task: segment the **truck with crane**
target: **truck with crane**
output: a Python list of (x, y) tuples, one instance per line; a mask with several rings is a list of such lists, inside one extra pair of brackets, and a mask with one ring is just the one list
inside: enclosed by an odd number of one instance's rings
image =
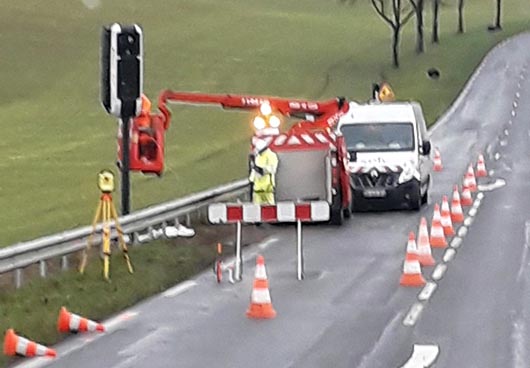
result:
[[(342, 136), (336, 133), (335, 127), (340, 117), (348, 111), (350, 105), (343, 97), (320, 102), (262, 96), (207, 94), (165, 90), (160, 93), (158, 99), (158, 112), (151, 113), (152, 131), (148, 133), (142, 132), (134, 121), (131, 125), (130, 154), (130, 170), (159, 175), (163, 172), (164, 154), (164, 131), (170, 126), (171, 114), (167, 104), (217, 105), (225, 109), (238, 109), (250, 111), (255, 114), (253, 124), (255, 131), (251, 146), (256, 138), (267, 140), (270, 149), (278, 155), (279, 163), (276, 179), (275, 201), (292, 201), (325, 200), (331, 205), (331, 223), (342, 224), (344, 218), (351, 216), (352, 202), (350, 179), (348, 168), (348, 153)], [(281, 131), (282, 118), (295, 120), (293, 125), (285, 131)], [(121, 140), (118, 136), (118, 161), (121, 157)], [(149, 139), (142, 139), (141, 134), (149, 134)]]
[[(359, 104), (341, 97), (324, 101), (311, 101), (276, 97), (221, 94), (210, 94), (164, 90), (158, 96), (158, 112), (150, 113), (151, 131), (146, 133), (136, 123), (131, 124), (130, 155), (130, 170), (162, 175), (164, 160), (164, 132), (170, 126), (171, 114), (167, 104), (213, 105), (228, 109), (246, 110), (254, 114), (253, 126), (255, 130), (251, 145), (251, 149), (256, 139), (266, 140), (270, 149), (278, 155), (279, 164), (276, 176), (275, 201), (292, 201), (325, 200), (330, 204), (332, 224), (339, 224), (354, 211), (372, 204), (382, 204), (387, 207), (404, 205), (417, 211), (427, 200), (430, 177), (430, 145), (421, 108), (418, 103), (373, 101), (366, 104)], [(293, 121), (291, 126), (282, 132), (282, 119)], [(121, 140), (118, 136), (118, 159), (121, 159)], [(379, 145), (375, 141), (382, 138), (386, 141)]]

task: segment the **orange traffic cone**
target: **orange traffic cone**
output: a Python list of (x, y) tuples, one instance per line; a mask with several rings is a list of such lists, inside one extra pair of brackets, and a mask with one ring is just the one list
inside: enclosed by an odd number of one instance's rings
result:
[(442, 171), (443, 167), (439, 150), (435, 148), (434, 153), (434, 157), (433, 164), (434, 162), (433, 169), (434, 171), (438, 172)]
[(251, 300), (249, 308), (246, 313), (248, 318), (261, 319), (270, 319), (276, 317), (276, 312), (273, 308), (270, 295), (265, 265), (264, 256), (258, 255), (256, 262), (256, 267), (252, 293), (251, 294)]
[(469, 165), (466, 173), (464, 177), (463, 186), (467, 186), (471, 192), (473, 192), (477, 191), (477, 185), (475, 176), (472, 165)]
[(421, 220), (418, 235), (418, 257), (419, 261), (422, 266), (432, 266), (436, 263), (432, 255), (427, 224), (425, 217), (422, 217)]
[(445, 236), (443, 227), (441, 223), (441, 219), (440, 208), (436, 202), (434, 210), (434, 214), (432, 222), (430, 239), (430, 243), (432, 247), (443, 248), (447, 247), (447, 242)]
[(463, 188), (461, 200), (461, 205), (464, 206), (470, 206), (473, 204), (473, 200), (471, 192), (468, 186), (464, 185)]
[(413, 287), (417, 287), (424, 286), (426, 282), (421, 273), (421, 269), (420, 262), (416, 260), (405, 260), (403, 268), (403, 273), (400, 279), (400, 285), (405, 286)]
[(444, 230), (444, 234), (447, 236), (453, 236), (455, 233), (452, 223), (450, 210), (449, 207), (448, 199), (446, 195), (445, 194), (442, 198), (441, 215), (441, 223)]
[(18, 355), (27, 357), (40, 356), (56, 357), (56, 351), (45, 346), (36, 343), (32, 341), (22, 337), (16, 335), (13, 329), (8, 329), (6, 332), (4, 342), (4, 354), (8, 356), (13, 356)]
[(65, 307), (62, 307), (60, 311), (59, 316), (57, 323), (58, 331), (63, 333), (67, 332), (71, 332), (75, 333), (80, 332), (92, 332), (96, 331), (103, 332), (105, 331), (105, 327), (103, 325), (88, 319), (72, 313), (68, 311)]
[(415, 236), (414, 232), (411, 231), (409, 234), (408, 243), (407, 241), (406, 255), (405, 259), (411, 261), (415, 261), (413, 260), (419, 261), (419, 258), (417, 245), (415, 240)]
[(482, 154), (479, 154), (477, 163), (476, 176), (477, 177), (485, 177), (488, 175), (485, 164), (484, 157)]
[(451, 219), (453, 223), (462, 223), (464, 220), (464, 216), (460, 201), (460, 196), (458, 191), (458, 187), (456, 184), (454, 187), (453, 193), (453, 197), (451, 205)]

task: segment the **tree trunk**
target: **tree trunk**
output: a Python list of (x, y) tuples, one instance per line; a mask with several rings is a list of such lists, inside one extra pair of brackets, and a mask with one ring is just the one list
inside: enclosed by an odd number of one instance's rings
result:
[(501, 29), (501, 10), (502, 0), (497, 0), (496, 13), (496, 17), (495, 26), (497, 29)]
[(399, 52), (400, 32), (400, 26), (398, 26), (393, 28), (393, 38), (392, 42), (393, 54), (393, 65), (395, 68), (399, 68)]
[(417, 37), (416, 51), (418, 54), (424, 52), (424, 34), (423, 30), (424, 24), (423, 14), (424, 8), (424, 0), (418, 0), (417, 7), (416, 15)]
[(432, 39), (432, 43), (439, 43), (439, 0), (433, 0), (433, 20)]
[(464, 18), (463, 14), (464, 6), (464, 0), (459, 0), (458, 5), (458, 33), (463, 33), (465, 32), (464, 27)]

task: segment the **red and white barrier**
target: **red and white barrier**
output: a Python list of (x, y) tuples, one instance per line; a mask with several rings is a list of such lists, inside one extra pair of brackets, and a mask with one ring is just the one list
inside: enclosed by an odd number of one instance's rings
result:
[(241, 281), (242, 275), (242, 257), (241, 250), (242, 228), (242, 223), (282, 223), (293, 222), (297, 223), (297, 279), (302, 281), (304, 264), (303, 257), (302, 232), (302, 222), (321, 222), (330, 220), (330, 206), (328, 202), (324, 201), (309, 201), (307, 202), (279, 202), (274, 205), (263, 205), (251, 203), (237, 203), (233, 204), (217, 203), (209, 205), (208, 210), (208, 218), (210, 223), (215, 224), (236, 224), (236, 230), (235, 265), (234, 269), (235, 273), (235, 280)]
[(306, 222), (317, 222), (328, 221), (330, 218), (330, 205), (326, 201), (296, 202), (279, 202), (274, 205), (262, 205), (250, 203), (238, 203), (234, 204), (218, 203), (209, 205), (208, 212), (208, 218), (211, 224), (227, 224), (240, 222), (247, 223), (295, 222), (299, 221)]

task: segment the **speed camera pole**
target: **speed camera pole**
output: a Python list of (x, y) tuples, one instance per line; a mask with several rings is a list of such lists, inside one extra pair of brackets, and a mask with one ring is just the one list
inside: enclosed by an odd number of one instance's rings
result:
[(102, 102), (108, 113), (120, 118), (121, 140), (118, 145), (119, 149), (118, 160), (122, 178), (121, 183), (121, 196), (122, 216), (130, 213), (130, 128), (131, 120), (141, 112), (141, 96), (143, 89), (143, 32), (139, 25), (123, 26), (116, 23), (103, 28), (101, 46), (101, 68), (102, 74), (101, 92)]
[(121, 163), (121, 210), (122, 215), (126, 215), (130, 213), (130, 156), (130, 137), (129, 133), (131, 116), (123, 116), (121, 120), (122, 138), (123, 153)]

